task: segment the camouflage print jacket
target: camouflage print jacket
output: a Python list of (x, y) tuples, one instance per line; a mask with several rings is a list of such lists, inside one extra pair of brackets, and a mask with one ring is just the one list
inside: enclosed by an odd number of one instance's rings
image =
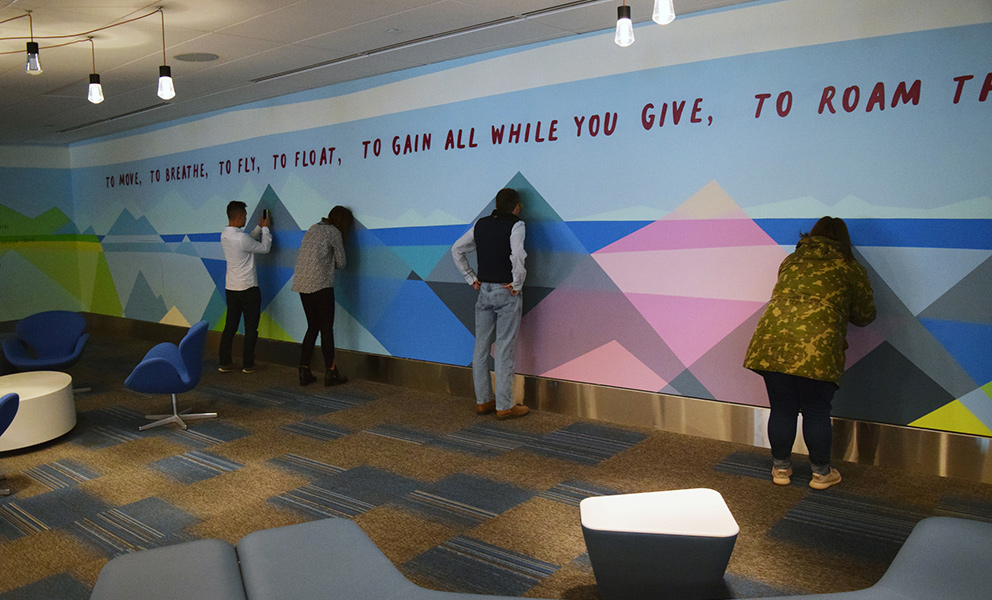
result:
[(761, 318), (747, 350), (744, 366), (750, 370), (787, 373), (813, 379), (839, 383), (845, 364), (847, 322), (863, 327), (872, 322), (876, 315), (872, 289), (865, 269), (855, 260), (845, 260), (839, 244), (825, 237), (809, 237), (801, 239), (794, 252), (782, 262), (772, 297)]

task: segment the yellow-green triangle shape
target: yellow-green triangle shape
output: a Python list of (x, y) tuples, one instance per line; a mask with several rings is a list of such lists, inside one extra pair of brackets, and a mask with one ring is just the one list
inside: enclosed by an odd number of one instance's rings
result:
[(961, 433), (986, 436), (992, 436), (992, 430), (983, 423), (960, 401), (956, 400), (910, 423), (910, 426)]
[(259, 328), (259, 336), (264, 338), (283, 341), (293, 342), (295, 341), (267, 312), (263, 312), (260, 319)]

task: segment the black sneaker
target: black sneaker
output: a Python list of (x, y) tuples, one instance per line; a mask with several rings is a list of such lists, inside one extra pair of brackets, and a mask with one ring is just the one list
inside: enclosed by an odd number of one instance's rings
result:
[(239, 368), (235, 364), (231, 363), (218, 366), (218, 371), (222, 373), (234, 372)]

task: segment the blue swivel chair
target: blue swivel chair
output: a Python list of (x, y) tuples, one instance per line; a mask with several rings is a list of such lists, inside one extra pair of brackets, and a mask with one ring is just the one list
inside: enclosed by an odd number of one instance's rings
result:
[[(15, 393), (3, 395), (0, 399), (0, 437), (6, 431), (13, 421), (18, 410), (19, 404), (19, 396)], [(11, 490), (6, 488), (0, 488), (0, 496), (6, 496), (11, 494)], [(0, 482), (4, 479), (4, 475), (0, 472)]]
[(188, 429), (185, 420), (216, 418), (218, 413), (199, 413), (177, 412), (177, 394), (191, 390), (198, 384), (201, 377), (205, 342), (208, 325), (207, 321), (201, 321), (192, 326), (178, 346), (170, 343), (162, 343), (153, 347), (125, 380), (125, 387), (139, 392), (157, 394), (171, 394), (173, 414), (146, 415), (147, 419), (155, 421), (139, 427), (142, 431), (171, 423), (179, 424), (182, 429)]
[(85, 331), (86, 325), (85, 317), (77, 313), (68, 311), (46, 311), (26, 317), (18, 322), (15, 329), (17, 337), (4, 339), (2, 345), (4, 353), (9, 363), (19, 371), (64, 370), (78, 362), (89, 336)]

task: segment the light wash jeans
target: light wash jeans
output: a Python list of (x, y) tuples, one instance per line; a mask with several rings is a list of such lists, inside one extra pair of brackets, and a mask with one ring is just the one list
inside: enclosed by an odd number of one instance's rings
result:
[(491, 382), (489, 364), (490, 347), (495, 343), (494, 357), (495, 371), (495, 397), (497, 410), (510, 410), (515, 403), (513, 396), (513, 379), (515, 372), (515, 352), (522, 312), (522, 294), (513, 295), (499, 283), (481, 283), (475, 312), (476, 328), (476, 338), (473, 357), (473, 377), (477, 403), (481, 404), (491, 401), (494, 397), (493, 387)]

